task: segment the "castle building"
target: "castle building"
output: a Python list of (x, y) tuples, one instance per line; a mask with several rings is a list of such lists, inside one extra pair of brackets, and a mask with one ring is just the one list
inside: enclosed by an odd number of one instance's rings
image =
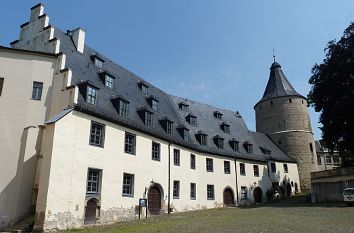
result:
[(25, 215), (35, 214), (35, 230), (49, 230), (64, 229), (92, 224), (107, 224), (128, 219), (137, 219), (143, 212), (138, 203), (142, 198), (147, 200), (146, 209), (148, 215), (179, 212), (207, 208), (244, 205), (266, 201), (266, 191), (279, 186), (283, 187), (287, 196), (308, 188), (307, 179), (315, 154), (305, 98), (294, 91), (282, 72), (279, 64), (273, 63), (269, 80), (264, 96), (256, 105), (257, 132), (249, 131), (239, 111), (227, 110), (168, 94), (124, 68), (85, 44), (85, 30), (80, 28), (64, 32), (50, 24), (42, 3), (31, 8), (30, 21), (22, 24), (19, 39), (11, 43), (12, 48), (0, 48), (0, 105), (7, 107), (1, 109), (0, 120), (2, 131), (0, 143), (2, 149), (0, 169), (6, 173), (0, 181), (0, 229), (10, 225)]

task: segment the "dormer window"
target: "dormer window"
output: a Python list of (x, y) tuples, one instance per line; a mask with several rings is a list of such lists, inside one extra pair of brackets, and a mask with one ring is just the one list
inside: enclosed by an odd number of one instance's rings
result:
[(239, 142), (234, 139), (232, 139), (229, 141), (230, 147), (231, 147), (233, 151), (239, 151)]
[(197, 117), (191, 114), (189, 114), (186, 116), (186, 120), (190, 123), (189, 124), (193, 126), (197, 126)]
[(183, 126), (182, 126), (178, 128), (178, 130), (181, 136), (185, 142), (188, 142), (189, 140), (189, 130)]
[(222, 119), (222, 115), (224, 115), (218, 111), (214, 111), (214, 117), (218, 119)]
[(105, 74), (105, 86), (111, 88), (113, 88), (114, 84), (114, 77), (108, 74)]
[(155, 98), (153, 96), (149, 96), (148, 98), (147, 96), (147, 100), (151, 108), (156, 111), (158, 110), (158, 103), (159, 101)]
[(182, 111), (189, 111), (189, 105), (188, 105), (185, 103), (181, 103), (180, 102), (179, 107)]
[(201, 144), (199, 145), (207, 145), (207, 134), (203, 133), (205, 132), (200, 131), (196, 133), (196, 137), (197, 141)]
[(146, 108), (142, 108), (138, 110), (138, 114), (146, 126), (153, 127), (153, 113), (147, 109)]
[(113, 105), (117, 111), (119, 115), (126, 117), (128, 117), (129, 107), (129, 101), (126, 100), (121, 97), (116, 97), (118, 98), (111, 99)]
[(82, 95), (87, 103), (94, 105), (96, 105), (98, 100), (98, 90), (99, 88), (94, 85), (94, 84), (89, 81), (85, 81), (78, 84), (79, 88), (79, 91)]
[(230, 133), (230, 125), (226, 124), (227, 123), (222, 123), (220, 126), (222, 130), (226, 133)]
[(260, 146), (261, 151), (266, 155), (271, 155), (271, 151), (265, 148), (261, 147)]
[(141, 82), (140, 81), (139, 86), (143, 94), (144, 93), (146, 95), (148, 95), (148, 91), (149, 87), (145, 84)]
[(223, 149), (224, 147), (224, 138), (222, 138), (217, 135), (217, 136), (214, 137), (214, 142), (215, 144), (219, 149)]
[(103, 67), (104, 60), (101, 59), (94, 55), (93, 54), (92, 59), (93, 61), (96, 66), (100, 68), (104, 68)]
[(244, 149), (245, 149), (247, 153), (253, 153), (253, 145), (247, 142), (245, 142), (244, 145)]
[(161, 120), (160, 119), (160, 123), (167, 134), (172, 135), (173, 133), (173, 122), (170, 120), (166, 118), (165, 118)]

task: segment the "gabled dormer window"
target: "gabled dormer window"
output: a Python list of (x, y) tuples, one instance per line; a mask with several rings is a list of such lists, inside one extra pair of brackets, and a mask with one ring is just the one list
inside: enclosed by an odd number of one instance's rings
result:
[(266, 155), (271, 155), (271, 151), (265, 148), (261, 147), (260, 146), (261, 151)]
[(192, 114), (188, 114), (186, 117), (186, 119), (189, 123), (189, 124), (193, 126), (197, 126), (197, 117)]
[(180, 102), (179, 107), (182, 111), (189, 111), (189, 105), (185, 103), (181, 103)]
[(245, 142), (244, 145), (244, 149), (245, 149), (247, 153), (253, 153), (253, 145), (247, 142)]
[(113, 105), (117, 111), (119, 115), (126, 117), (128, 117), (129, 107), (129, 101), (126, 100), (121, 97), (116, 97), (118, 98), (111, 99)]
[(115, 81), (114, 77), (108, 74), (105, 74), (105, 86), (111, 88), (115, 87), (114, 86), (114, 79)]
[(82, 95), (87, 103), (89, 103), (93, 105), (96, 105), (98, 100), (98, 90), (99, 88), (94, 85), (94, 84), (89, 81), (85, 81), (78, 84), (79, 88), (79, 91)]
[(234, 139), (232, 139), (229, 141), (230, 147), (231, 147), (233, 151), (239, 151), (239, 142)]
[(224, 115), (218, 111), (214, 111), (214, 117), (218, 119), (222, 119), (222, 115)]
[(170, 120), (166, 118), (162, 118), (164, 119), (160, 120), (160, 123), (163, 128), (167, 134), (172, 135), (173, 133), (173, 122)]
[(196, 137), (197, 141), (201, 144), (199, 145), (207, 145), (207, 134), (201, 131), (200, 131), (196, 133)]
[(189, 131), (186, 127), (185, 129), (185, 126), (180, 126), (178, 129), (179, 132), (184, 141), (187, 142), (189, 141)]
[(147, 96), (147, 100), (150, 106), (153, 110), (157, 111), (159, 107), (158, 106), (159, 101), (155, 98), (153, 96), (149, 96), (148, 98)]
[(93, 55), (92, 58), (93, 63), (98, 67), (100, 68), (104, 68), (103, 67), (104, 60), (100, 58), (95, 55)]
[(230, 125), (227, 124), (223, 122), (220, 126), (222, 130), (226, 133), (230, 133)]
[(146, 126), (152, 127), (153, 125), (153, 113), (144, 107), (145, 108), (138, 109), (138, 114)]
[(149, 89), (148, 85), (147, 85), (142, 82), (141, 82), (138, 84), (143, 94), (144, 93), (146, 95), (148, 95), (148, 89)]
[(224, 138), (221, 138), (221, 137), (217, 135), (217, 136), (214, 137), (214, 142), (216, 146), (220, 149), (223, 149), (224, 147)]

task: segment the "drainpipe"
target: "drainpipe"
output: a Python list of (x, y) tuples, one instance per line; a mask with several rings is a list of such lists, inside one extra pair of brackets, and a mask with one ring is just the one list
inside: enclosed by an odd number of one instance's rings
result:
[(170, 150), (171, 142), (169, 142), (168, 147), (168, 214), (170, 214), (170, 175), (171, 171), (170, 166), (171, 161), (170, 160)]
[(237, 196), (236, 206), (238, 206), (239, 200), (238, 184), (238, 182), (237, 170), (236, 161), (236, 157), (234, 160), (235, 167), (235, 171), (236, 185), (236, 198)]

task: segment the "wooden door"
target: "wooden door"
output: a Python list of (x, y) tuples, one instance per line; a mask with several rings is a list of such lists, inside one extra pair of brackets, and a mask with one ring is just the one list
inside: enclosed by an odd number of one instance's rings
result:
[(234, 197), (233, 193), (231, 189), (228, 188), (224, 190), (223, 197), (223, 201), (225, 206), (232, 206), (234, 203)]
[(161, 205), (161, 193), (159, 189), (155, 186), (154, 186), (150, 188), (148, 192), (148, 209), (151, 215), (152, 214), (158, 214), (160, 213)]
[(263, 196), (262, 189), (260, 187), (256, 187), (253, 192), (254, 198), (255, 203), (261, 203), (262, 201), (262, 194)]
[(97, 204), (95, 200), (89, 200), (87, 203), (87, 205), (85, 211), (85, 224), (95, 224), (96, 222), (96, 218)]

